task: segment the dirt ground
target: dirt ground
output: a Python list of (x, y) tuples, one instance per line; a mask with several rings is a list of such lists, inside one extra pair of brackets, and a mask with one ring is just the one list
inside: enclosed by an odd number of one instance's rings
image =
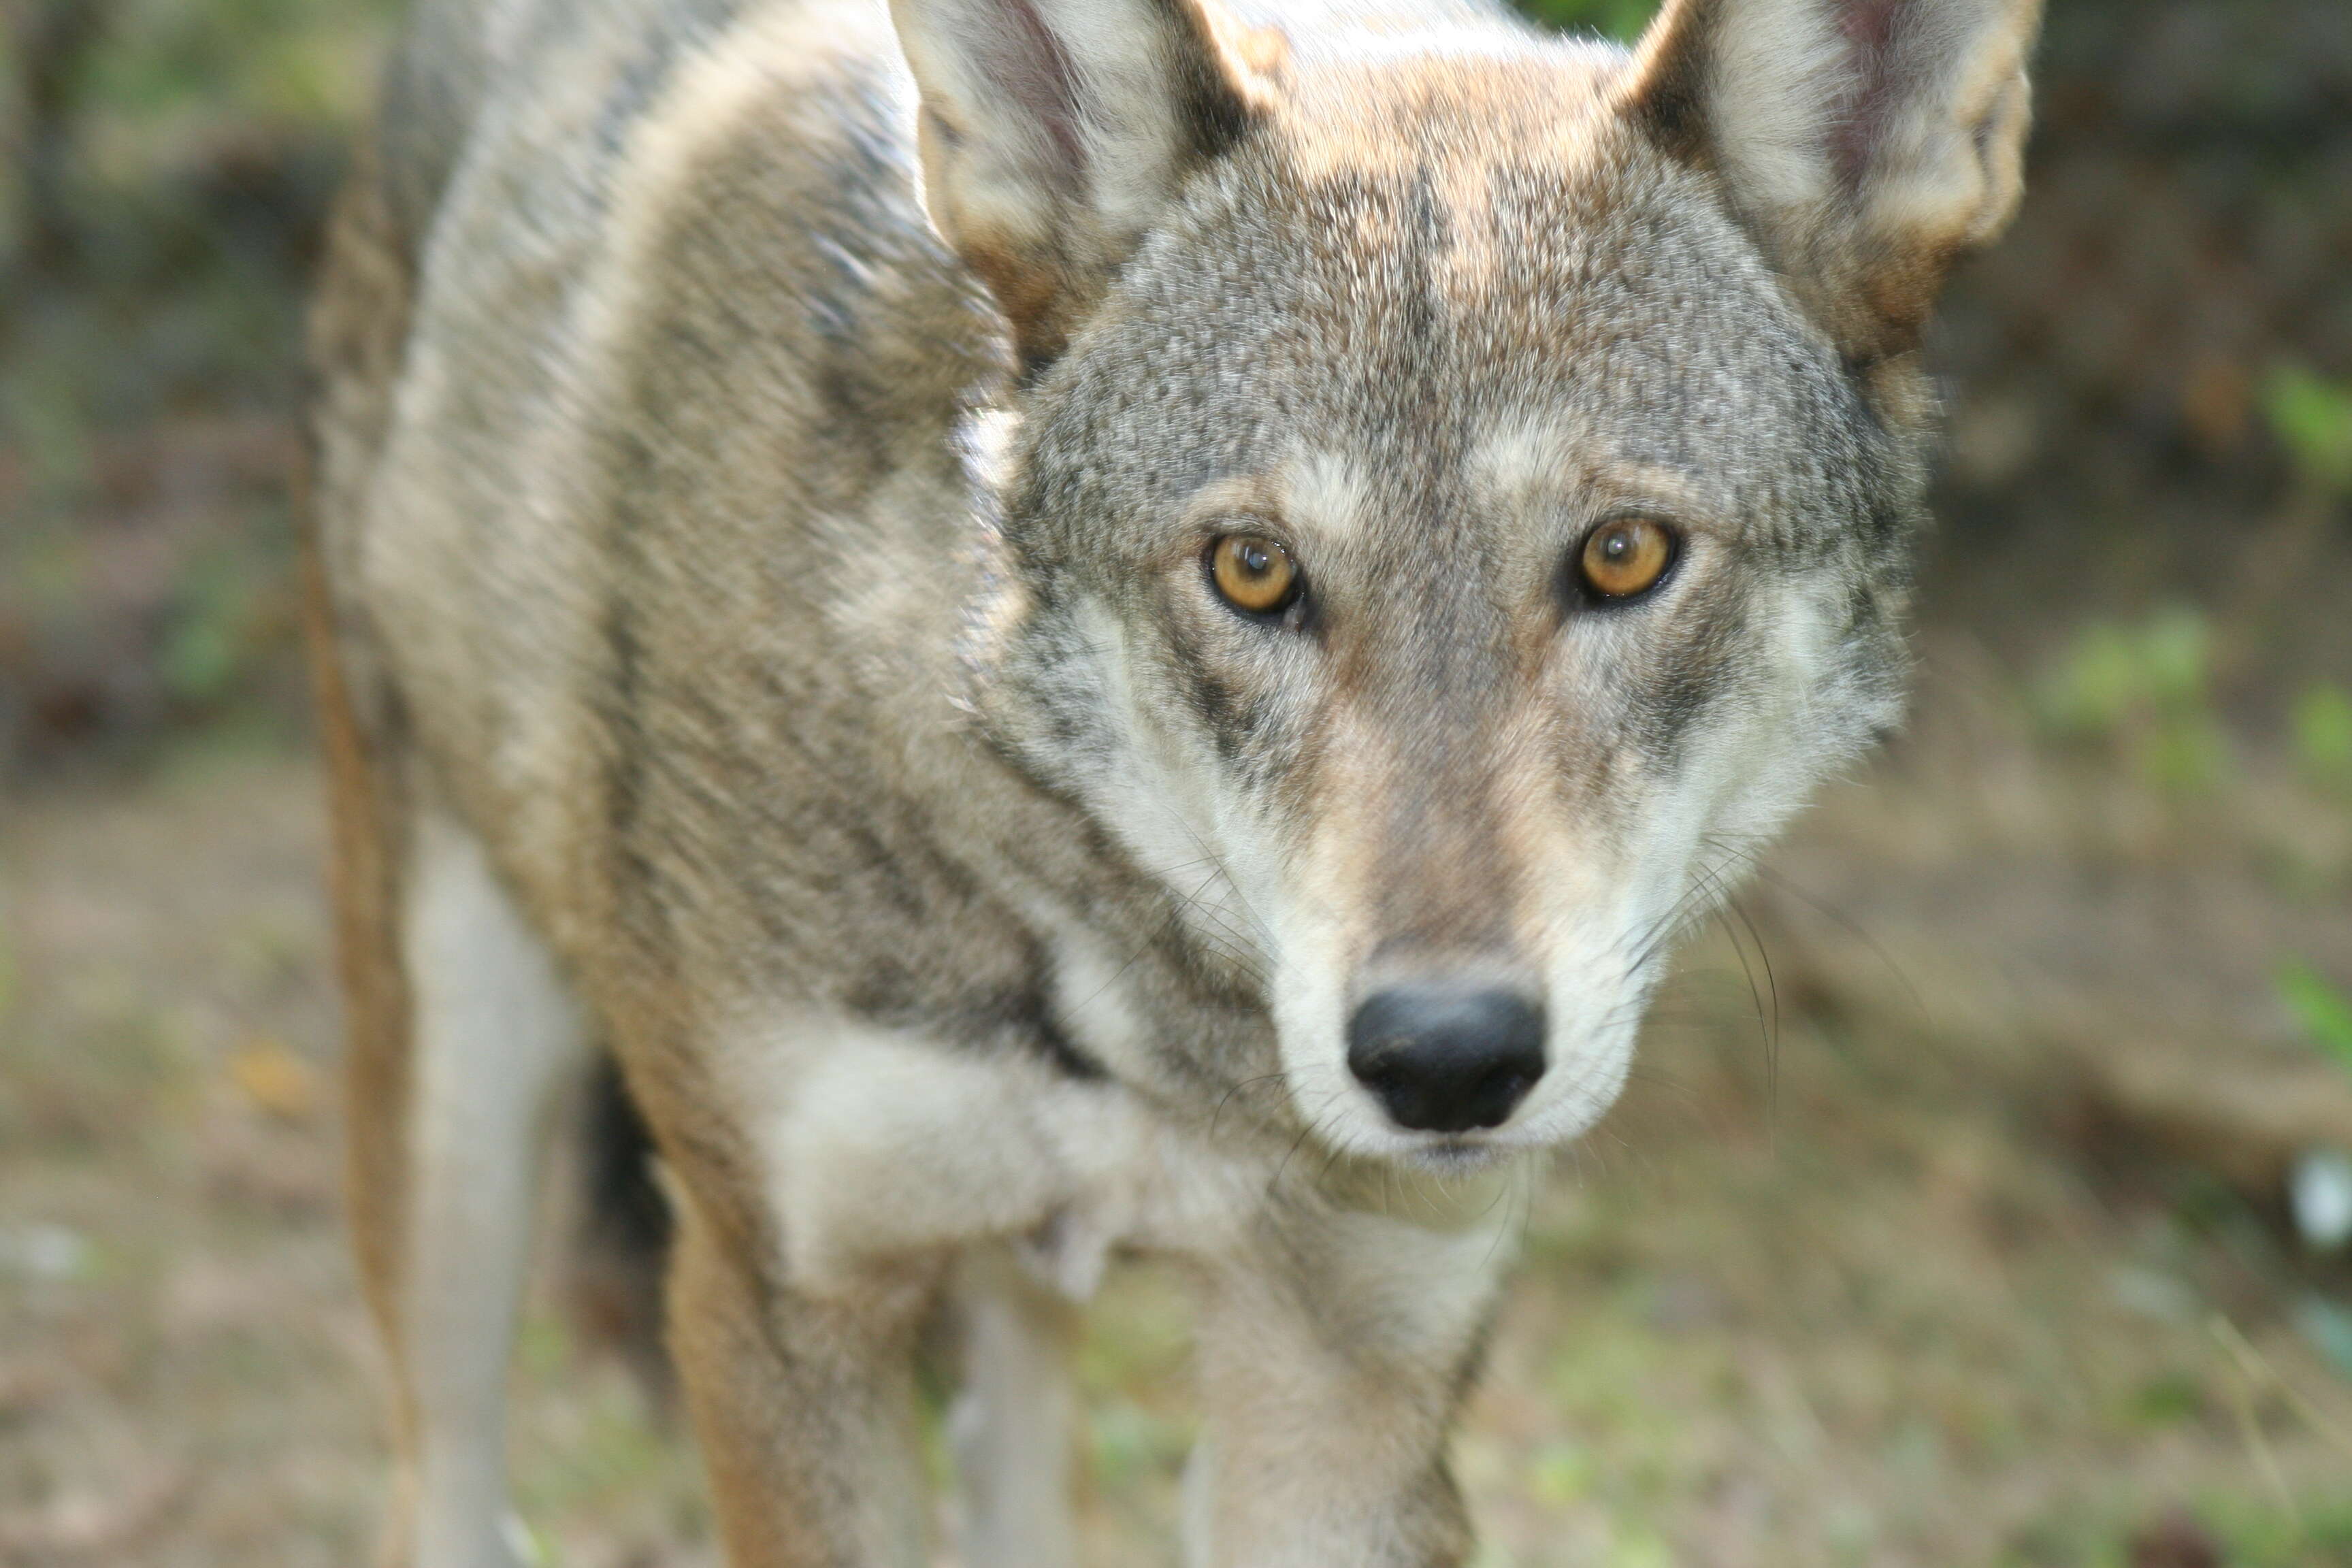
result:
[[(2272, 981), (2283, 952), (2338, 975), (2352, 970), (2345, 812), (2249, 764), (2221, 798), (2183, 807), (2108, 769), (2052, 758), (1962, 644), (1931, 647), (1924, 719), (1869, 777), (1835, 789), (1726, 928), (1697, 946), (1661, 1012), (1625, 1106), (1559, 1166), (1528, 1211), (1524, 1263), (1457, 1457), (1488, 1542), (1481, 1565), (2048, 1565), (2352, 1564), (2352, 1268), (2301, 1252), (2270, 1184), (2302, 1141), (2352, 1142), (2352, 1084), (2299, 1039)], [(6, 800), (0, 833), (0, 1563), (343, 1565), (364, 1560), (383, 1485), (371, 1346), (341, 1238), (317, 778), (283, 745), (210, 742), (148, 771), (57, 775)], [(709, 1521), (687, 1444), (546, 1300), (532, 1308), (518, 1373), (517, 1495), (551, 1563), (600, 1568), (711, 1563)], [(1174, 1479), (1187, 1441), (1184, 1305), (1165, 1279), (1137, 1268), (1108, 1286), (1087, 1349), (1087, 1534), (1097, 1563), (1171, 1565)]]

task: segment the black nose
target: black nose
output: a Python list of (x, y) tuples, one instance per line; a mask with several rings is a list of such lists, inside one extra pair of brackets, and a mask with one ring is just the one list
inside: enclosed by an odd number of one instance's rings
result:
[(1401, 984), (1375, 993), (1358, 1006), (1348, 1026), (1349, 1066), (1356, 1078), (1378, 1095), (1397, 1124), (1408, 1129), (1451, 1132), (1500, 1125), (1545, 1071), (1544, 1019), (1540, 1005), (1507, 990), (1423, 984)]

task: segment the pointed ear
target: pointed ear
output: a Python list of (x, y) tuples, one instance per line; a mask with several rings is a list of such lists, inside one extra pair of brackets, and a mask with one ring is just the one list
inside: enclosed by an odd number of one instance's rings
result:
[(1034, 369), (1055, 355), (1190, 172), (1238, 140), (1259, 111), (1281, 48), (1280, 35), (1246, 33), (1206, 0), (892, 0), (892, 16), (920, 93), (923, 196), (935, 227), (991, 289), (1012, 323), (1024, 366)]
[(2042, 0), (1670, 0), (1639, 47), (1627, 107), (1672, 152), (1717, 169), (1745, 224), (1850, 358), (1872, 361), (1913, 346), (1952, 260), (1996, 237), (2018, 204), (2029, 106), (2026, 62), (2038, 30)]

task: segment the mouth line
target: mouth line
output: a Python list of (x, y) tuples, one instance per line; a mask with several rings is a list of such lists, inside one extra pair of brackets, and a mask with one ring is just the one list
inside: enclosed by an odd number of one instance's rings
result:
[(1443, 1175), (1468, 1174), (1490, 1170), (1526, 1150), (1518, 1140), (1506, 1140), (1487, 1131), (1472, 1133), (1398, 1134), (1402, 1142), (1380, 1152), (1380, 1156), (1394, 1163)]

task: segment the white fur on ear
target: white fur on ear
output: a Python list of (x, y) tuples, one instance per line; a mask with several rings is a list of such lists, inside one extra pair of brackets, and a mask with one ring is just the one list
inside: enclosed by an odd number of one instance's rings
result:
[(935, 226), (998, 296), (1027, 360), (1050, 358), (1098, 296), (1102, 283), (1155, 221), (1190, 168), (1220, 151), (1244, 129), (1266, 87), (1244, 56), (1265, 57), (1209, 0), (892, 0), (893, 17), (922, 100), (920, 139), (926, 204)]
[(1672, 0), (1643, 42), (1629, 100), (1673, 147), (1711, 163), (1770, 258), (1849, 353), (1866, 357), (1901, 348), (1916, 333), (1952, 258), (1993, 238), (2013, 213), (2021, 191), (2022, 156), (2030, 104), (2025, 66), (2038, 31), (2041, 0)]

